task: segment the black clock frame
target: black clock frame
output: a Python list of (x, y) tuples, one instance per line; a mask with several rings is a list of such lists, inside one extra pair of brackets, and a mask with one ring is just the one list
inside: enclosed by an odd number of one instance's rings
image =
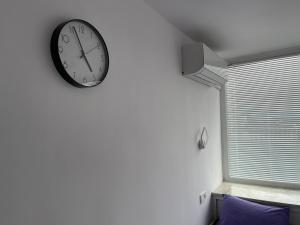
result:
[[(88, 22), (81, 19), (73, 19), (68, 21), (67, 21), (60, 24), (56, 27), (52, 34), (50, 46), (51, 56), (55, 66), (58, 72), (62, 77), (65, 80), (72, 85), (79, 88), (84, 88), (93, 87), (98, 85), (103, 82), (103, 81), (106, 77), (109, 67), (109, 57), (107, 47), (105, 42), (102, 36), (96, 28)], [(98, 82), (93, 85), (87, 86), (83, 84), (78, 82), (71, 77), (65, 69), (62, 62), (60, 58), (58, 46), (58, 44), (60, 33), (64, 26), (71, 22), (79, 22), (84, 24), (94, 31), (101, 43), (103, 47), (105, 58), (105, 66), (102, 77), (101, 78)]]

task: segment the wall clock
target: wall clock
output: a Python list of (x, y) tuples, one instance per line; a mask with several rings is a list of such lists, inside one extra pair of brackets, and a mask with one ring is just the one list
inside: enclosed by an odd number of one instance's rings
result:
[(103, 38), (96, 28), (86, 21), (78, 19), (73, 19), (57, 26), (52, 35), (51, 42), (51, 55), (56, 68), (60, 75), (69, 83), (77, 87), (92, 87), (101, 83), (105, 78), (108, 72), (109, 62), (108, 50)]

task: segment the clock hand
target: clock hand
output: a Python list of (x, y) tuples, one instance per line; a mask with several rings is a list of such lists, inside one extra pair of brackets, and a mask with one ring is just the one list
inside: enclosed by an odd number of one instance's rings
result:
[(93, 72), (91, 67), (88, 61), (86, 56), (82, 50), (82, 55), (86, 62), (89, 68), (90, 72)]
[[(97, 44), (97, 45), (86, 52), (84, 53), (87, 54), (91, 52), (95, 49), (99, 47), (99, 44)], [(79, 57), (82, 58), (84, 56), (82, 55)]]
[(84, 49), (83, 48), (80, 40), (77, 32), (74, 26), (72, 27), (74, 32), (79, 44), (81, 51), (85, 52), (84, 51)]
[(90, 72), (92, 72), (92, 69), (88, 61), (83, 48), (77, 32), (74, 26), (71, 28), (73, 28), (75, 35), (78, 41), (80, 47), (81, 53), (82, 54), (80, 58), (81, 58), (83, 57), (89, 68)]

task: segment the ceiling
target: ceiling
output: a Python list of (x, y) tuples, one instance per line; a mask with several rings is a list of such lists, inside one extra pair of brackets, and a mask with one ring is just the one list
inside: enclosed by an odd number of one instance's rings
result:
[(300, 52), (300, 0), (145, 0), (149, 5), (155, 9), (170, 22), (194, 40), (203, 42), (213, 49), (230, 63), (236, 63), (249, 61), (281, 55), (293, 54)]

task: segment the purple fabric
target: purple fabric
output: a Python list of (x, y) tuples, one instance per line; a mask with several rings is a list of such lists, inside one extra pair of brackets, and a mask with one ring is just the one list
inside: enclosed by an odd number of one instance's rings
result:
[(288, 225), (289, 219), (289, 208), (283, 208), (264, 205), (255, 203), (235, 197), (227, 195), (225, 195), (223, 202), (223, 208), (221, 216), (218, 225)]

